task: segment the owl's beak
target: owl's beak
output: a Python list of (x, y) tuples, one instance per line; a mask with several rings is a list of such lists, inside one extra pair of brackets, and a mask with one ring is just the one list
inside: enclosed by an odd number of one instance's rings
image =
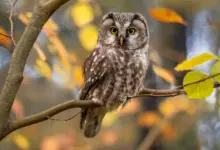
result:
[(123, 36), (120, 36), (119, 38), (119, 42), (120, 46), (123, 46), (124, 42), (124, 40)]

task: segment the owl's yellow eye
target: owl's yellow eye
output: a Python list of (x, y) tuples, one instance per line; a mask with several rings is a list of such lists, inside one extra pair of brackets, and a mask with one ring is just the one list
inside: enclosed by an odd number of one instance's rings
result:
[(111, 34), (116, 35), (118, 33), (118, 29), (114, 26), (113, 25), (110, 29)]
[(136, 31), (134, 28), (130, 28), (126, 31), (129, 33), (127, 34), (134, 35)]

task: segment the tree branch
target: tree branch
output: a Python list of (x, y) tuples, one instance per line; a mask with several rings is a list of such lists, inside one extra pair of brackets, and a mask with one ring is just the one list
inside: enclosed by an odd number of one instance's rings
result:
[(53, 107), (40, 113), (30, 116), (24, 118), (19, 120), (16, 120), (9, 122), (9, 125), (6, 132), (5, 132), (4, 136), (0, 138), (1, 139), (3, 138), (12, 132), (23, 127), (25, 127), (34, 124), (50, 119), (50, 117), (51, 117), (59, 113), (72, 108), (87, 108), (100, 107), (101, 105), (89, 100), (78, 101), (76, 100), (71, 100), (69, 101), (68, 101)]
[(15, 48), (14, 52), (13, 52), (11, 61), (7, 77), (6, 78), (5, 82), (0, 94), (0, 135), (0, 139), (2, 139), (1, 137), (5, 137), (5, 134), (7, 130), (9, 123), (9, 115), (11, 111), (11, 108), (18, 90), (20, 86), (23, 79), (23, 75), (24, 67), (30, 51), (32, 48), (38, 36), (41, 31), (43, 26), (49, 18), (53, 13), (55, 11), (61, 6), (69, 0), (39, 0), (35, 5), (33, 12), (33, 15), (31, 19)]
[[(0, 136), (0, 140), (12, 132), (18, 129), (47, 120), (51, 119), (49, 118), (59, 113), (72, 108), (87, 108), (100, 107), (101, 105), (94, 102), (90, 100), (80, 100), (82, 101), (76, 100), (71, 100), (66, 102), (65, 102), (53, 107), (49, 109), (34, 115), (26, 117), (22, 119), (9, 122), (9, 125), (7, 130), (2, 138)], [(176, 96), (181, 94), (185, 94), (184, 90), (182, 89), (156, 89), (144, 88), (140, 93), (140, 94), (135, 97), (144, 97), (148, 96), (155, 97), (169, 97)], [(220, 85), (218, 82), (217, 84), (216, 82), (215, 87), (219, 87)], [(198, 83), (198, 81), (197, 80), (195, 83), (191, 83), (194, 84)], [(192, 84), (189, 84), (185, 86), (188, 86)], [(159, 131), (155, 130), (156, 133)], [(201, 80), (204, 81), (204, 79)]]

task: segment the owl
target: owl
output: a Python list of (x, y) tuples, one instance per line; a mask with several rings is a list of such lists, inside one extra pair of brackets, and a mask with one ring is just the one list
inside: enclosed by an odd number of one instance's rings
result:
[(80, 95), (80, 100), (91, 100), (100, 104), (103, 107), (93, 108), (83, 108), (81, 114), (80, 127), (84, 132), (85, 137), (94, 137), (99, 132), (103, 118), (109, 112), (116, 109), (121, 105), (123, 106), (127, 104), (128, 98), (137, 95), (142, 88), (144, 79), (148, 66), (148, 51), (149, 35), (147, 22), (141, 14), (137, 13), (108, 13), (103, 18), (100, 25), (98, 33), (98, 38), (96, 47), (85, 61), (83, 68), (84, 82), (85, 82)]

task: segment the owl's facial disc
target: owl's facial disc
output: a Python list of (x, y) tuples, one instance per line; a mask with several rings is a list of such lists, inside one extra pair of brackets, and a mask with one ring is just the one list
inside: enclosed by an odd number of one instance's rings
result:
[(142, 47), (148, 43), (149, 35), (148, 30), (147, 23), (145, 19), (141, 14), (137, 13), (109, 13), (103, 17), (99, 31), (99, 42), (112, 47), (125, 49), (126, 50), (134, 50), (139, 48)]

